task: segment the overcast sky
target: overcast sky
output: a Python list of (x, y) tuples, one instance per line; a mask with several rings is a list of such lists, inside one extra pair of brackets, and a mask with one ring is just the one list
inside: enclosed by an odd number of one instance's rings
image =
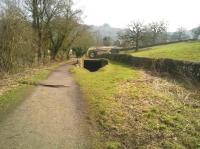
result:
[(107, 23), (114, 27), (124, 28), (133, 20), (138, 20), (143, 21), (146, 23), (153, 21), (164, 20), (168, 23), (169, 31), (174, 31), (181, 26), (190, 29), (200, 24), (200, 0), (75, 0), (76, 5), (83, 10), (84, 14), (84, 23), (91, 25), (101, 25)]

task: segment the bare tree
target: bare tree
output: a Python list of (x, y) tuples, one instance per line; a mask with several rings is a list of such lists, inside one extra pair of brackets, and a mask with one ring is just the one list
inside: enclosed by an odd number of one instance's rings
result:
[(130, 43), (131, 45), (135, 45), (136, 49), (137, 52), (139, 48), (139, 41), (140, 43), (143, 39), (145, 30), (145, 27), (142, 22), (138, 21), (137, 22), (133, 22), (129, 25), (128, 26), (128, 27), (125, 32), (119, 35), (121, 37), (119, 37), (120, 39), (125, 41), (126, 42)]
[(196, 40), (199, 38), (200, 34), (200, 26), (197, 27), (193, 29), (192, 30), (193, 35), (193, 39), (197, 39)]
[(100, 32), (98, 31), (94, 31), (96, 32), (92, 32), (92, 34), (95, 39), (95, 44), (93, 45), (98, 46), (102, 46), (103, 44), (103, 38)]
[(73, 3), (71, 2), (66, 5), (65, 4), (65, 9), (63, 10), (62, 15), (60, 15), (54, 18), (54, 19), (48, 28), (48, 31), (50, 39), (50, 43), (51, 47), (50, 48), (52, 60), (53, 58), (53, 61), (61, 48), (68, 52), (70, 48), (73, 44), (77, 37), (81, 36), (81, 32), (85, 30), (85, 27), (79, 23), (81, 23), (81, 17), (82, 11), (78, 9), (76, 10), (74, 10), (72, 9)]
[[(49, 56), (54, 60), (57, 56), (59, 54), (67, 55), (69, 49), (76, 45), (85, 49), (87, 49), (88, 45), (91, 45), (92, 39), (88, 31), (88, 27), (81, 24), (81, 10), (74, 9), (72, 0), (8, 0), (0, 0), (0, 36), (1, 34), (0, 43), (0, 71), (7, 72), (13, 69), (13, 68), (17, 70), (25, 66), (29, 66), (33, 64), (36, 60), (36, 53), (38, 62), (46, 62), (46, 60), (49, 60)], [(62, 59), (62, 56), (57, 58)], [(51, 53), (49, 54), (49, 49)], [(32, 16), (30, 19), (30, 15)]]
[(103, 38), (103, 42), (104, 46), (111, 46), (112, 45), (112, 41), (111, 37), (107, 36), (106, 36)]
[[(42, 57), (42, 52), (44, 53), (43, 56), (45, 56), (45, 52), (47, 48), (49, 48), (51, 52), (51, 56), (54, 60), (59, 50), (62, 46), (64, 41), (65, 41), (70, 35), (71, 39), (69, 42), (69, 46), (73, 42), (78, 35), (79, 30), (78, 30), (80, 22), (80, 14), (83, 12), (80, 10), (76, 10), (72, 9), (73, 5), (73, 4), (72, 0), (56, 0), (58, 1), (52, 0), (26, 0), (27, 7), (31, 13), (32, 15), (32, 24), (34, 29), (37, 34), (38, 52), (38, 58), (39, 62)], [(44, 48), (43, 46), (49, 45), (50, 43), (50, 47)], [(46, 45), (42, 44), (46, 43)]]
[(45, 43), (44, 41), (47, 37), (46, 29), (48, 28), (51, 22), (54, 18), (55, 17), (62, 14), (66, 7), (66, 5), (72, 1), (70, 0), (66, 0), (68, 1), (62, 0), (56, 0), (58, 1), (52, 0), (26, 0), (26, 7), (28, 11), (32, 14), (32, 25), (37, 35), (37, 39), (38, 49), (37, 48), (38, 54), (38, 60), (39, 62), (42, 58), (42, 55), (45, 49), (45, 47), (43, 47), (43, 42)]
[[(73, 45), (76, 40), (76, 39), (80, 38), (81, 35), (82, 37), (82, 32), (84, 32), (86, 30), (85, 27), (76, 22), (71, 22), (69, 25), (69, 22), (65, 22), (63, 19), (64, 22), (60, 24), (54, 25), (54, 28), (51, 28), (50, 33), (50, 43), (51, 59), (54, 60), (57, 55), (60, 49), (66, 52), (67, 53)], [(56, 22), (58, 23), (58, 19)], [(61, 27), (62, 25), (63, 27), (63, 28)], [(57, 28), (58, 30), (55, 29)]]
[(187, 34), (187, 30), (185, 28), (181, 27), (179, 28), (178, 28), (176, 32), (174, 32), (172, 36), (172, 40), (179, 41), (185, 40), (190, 38)]
[(72, 46), (73, 47), (80, 47), (84, 49), (86, 49), (90, 48), (90, 47), (95, 45), (95, 37), (93, 37), (93, 35), (90, 31), (90, 27), (85, 25), (80, 27), (83, 29), (79, 31), (81, 32), (80, 33), (79, 35), (75, 40)]
[(153, 44), (156, 44), (158, 41), (159, 34), (160, 35), (165, 32), (167, 31), (167, 26), (165, 22), (161, 21), (159, 22), (153, 22), (148, 25), (148, 27), (150, 31), (150, 32), (152, 35), (152, 37), (151, 37), (153, 41)]
[(34, 51), (32, 51), (32, 28), (30, 27), (28, 22), (22, 11), (18, 6), (18, 1), (14, 0), (14, 1), (10, 0), (9, 1), (1, 2), (2, 8), (0, 16), (0, 36), (1, 34), (0, 43), (0, 71), (10, 72), (11, 71), (17, 71), (19, 67), (21, 68), (32, 64), (34, 60)]

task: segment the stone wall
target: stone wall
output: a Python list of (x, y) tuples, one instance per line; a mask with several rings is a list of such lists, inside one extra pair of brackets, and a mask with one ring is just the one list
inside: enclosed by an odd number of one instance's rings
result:
[(104, 58), (106, 58), (110, 60), (115, 61), (121, 62), (135, 67), (139, 67), (155, 71), (161, 73), (166, 73), (166, 72), (175, 77), (183, 78), (189, 80), (190, 80), (193, 82), (200, 83), (200, 63), (193, 62), (183, 61), (168, 59), (155, 59), (139, 57), (135, 57), (130, 55), (124, 54), (104, 54), (99, 57)]

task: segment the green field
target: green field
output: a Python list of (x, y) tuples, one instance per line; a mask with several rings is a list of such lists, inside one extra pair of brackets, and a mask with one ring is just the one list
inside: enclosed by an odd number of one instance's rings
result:
[(168, 58), (172, 59), (189, 61), (200, 62), (200, 42), (198, 41), (199, 42), (195, 41), (197, 42), (185, 42), (173, 44), (164, 45), (141, 49), (140, 50), (139, 52), (135, 52), (129, 51), (126, 53), (132, 54), (130, 55), (141, 57), (158, 58)]
[(80, 68), (74, 68), (72, 71), (82, 91), (89, 106), (91, 119), (95, 121), (98, 127), (99, 134), (101, 134), (104, 146), (100, 148), (116, 149), (121, 148), (155, 148), (178, 149), (192, 149), (200, 147), (200, 101), (199, 103), (200, 93), (197, 89), (186, 89), (181, 85), (169, 80), (164, 79), (150, 75), (141, 70), (136, 70), (124, 65), (116, 63), (112, 63), (97, 72), (92, 73)]

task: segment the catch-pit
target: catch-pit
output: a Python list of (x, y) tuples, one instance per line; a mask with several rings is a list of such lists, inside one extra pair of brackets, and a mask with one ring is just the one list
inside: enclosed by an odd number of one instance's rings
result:
[(108, 65), (108, 60), (106, 59), (87, 59), (85, 60), (84, 61), (84, 68), (90, 71), (91, 72), (95, 72), (99, 70), (99, 69), (104, 67), (104, 66)]

